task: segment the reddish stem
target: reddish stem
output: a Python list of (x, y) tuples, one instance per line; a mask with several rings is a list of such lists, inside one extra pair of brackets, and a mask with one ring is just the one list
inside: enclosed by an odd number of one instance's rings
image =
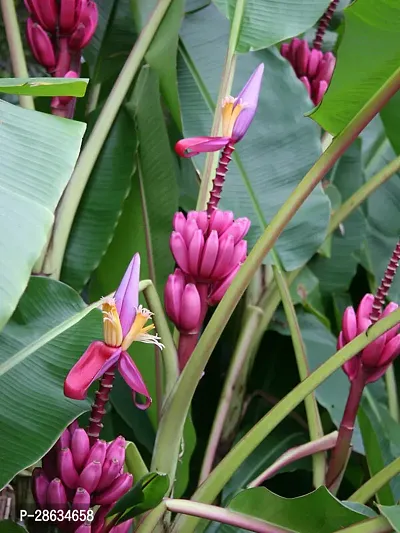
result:
[(217, 209), (221, 196), (222, 189), (225, 181), (225, 177), (228, 170), (228, 165), (232, 158), (232, 154), (235, 149), (233, 144), (230, 141), (224, 148), (221, 154), (216, 172), (216, 174), (212, 184), (212, 189), (210, 193), (210, 197), (207, 206), (207, 212), (209, 216)]
[(315, 40), (314, 38), (313, 47), (315, 49), (320, 50), (325, 32), (329, 25), (338, 4), (340, 0), (332, 0), (326, 11), (320, 20), (317, 30)]
[(98, 440), (102, 427), (103, 429), (102, 419), (106, 413), (105, 406), (108, 402), (110, 393), (112, 389), (115, 376), (116, 365), (113, 365), (103, 376), (100, 381), (99, 388), (96, 392), (96, 399), (92, 406), (91, 414), (89, 420), (89, 426), (87, 432), (89, 436), (91, 445), (93, 445)]
[(389, 291), (398, 267), (400, 260), (400, 240), (399, 240), (394, 250), (392, 255), (379, 287), (378, 288), (374, 300), (370, 317), (372, 324), (376, 323), (380, 316), (383, 306), (384, 306), (386, 297)]
[(181, 373), (190, 358), (197, 344), (198, 340), (198, 333), (183, 333), (181, 332), (179, 337), (178, 354), (179, 369)]
[(346, 463), (358, 409), (362, 396), (365, 385), (365, 377), (361, 368), (355, 379), (351, 382), (350, 389), (342, 420), (340, 426), (336, 444), (331, 456), (326, 477), (326, 486), (329, 488), (335, 481), (340, 474)]

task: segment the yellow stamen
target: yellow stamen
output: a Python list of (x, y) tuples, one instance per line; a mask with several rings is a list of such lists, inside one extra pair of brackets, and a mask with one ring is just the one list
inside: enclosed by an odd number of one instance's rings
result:
[(103, 323), (104, 340), (107, 345), (116, 347), (121, 346), (123, 339), (122, 329), (118, 313), (116, 307), (114, 298), (109, 298), (102, 303)]
[(235, 104), (235, 99), (230, 96), (225, 98), (222, 105), (222, 133), (223, 137), (231, 137), (234, 125), (240, 113), (245, 106), (240, 102)]
[(148, 310), (139, 305), (136, 315), (135, 319), (129, 331), (126, 336), (123, 340), (122, 347), (123, 350), (127, 350), (132, 343), (137, 340), (140, 335), (154, 328), (154, 324), (144, 327), (146, 323), (151, 317), (152, 313)]

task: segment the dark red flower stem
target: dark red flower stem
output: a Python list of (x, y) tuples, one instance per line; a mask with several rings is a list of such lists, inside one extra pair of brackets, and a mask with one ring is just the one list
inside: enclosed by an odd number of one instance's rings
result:
[(105, 406), (108, 402), (110, 393), (112, 389), (115, 376), (116, 366), (114, 364), (103, 376), (100, 381), (99, 388), (96, 392), (96, 398), (94, 403), (92, 406), (91, 414), (89, 420), (89, 424), (87, 432), (90, 439), (91, 446), (98, 440), (102, 427), (103, 429), (102, 419), (106, 413)]
[(182, 372), (187, 363), (191, 356), (196, 346), (198, 341), (199, 334), (198, 332), (194, 333), (183, 333), (181, 332), (179, 337), (178, 352), (178, 357), (179, 371)]
[(365, 385), (365, 378), (363, 370), (361, 368), (355, 379), (351, 382), (349, 394), (340, 426), (336, 444), (331, 456), (326, 477), (326, 486), (329, 488), (336, 480), (341, 473), (346, 464), (347, 459), (355, 424), (357, 413)]
[(217, 209), (221, 196), (222, 189), (225, 181), (225, 177), (228, 170), (228, 165), (232, 158), (232, 154), (235, 150), (233, 142), (229, 142), (223, 149), (220, 157), (218, 166), (216, 170), (216, 174), (212, 184), (212, 189), (210, 193), (210, 197), (207, 206), (207, 212), (209, 216)]
[(379, 287), (378, 288), (374, 300), (372, 308), (372, 312), (370, 318), (373, 324), (377, 322), (381, 314), (383, 306), (385, 305), (385, 300), (387, 295), (389, 291), (399, 265), (400, 259), (400, 240), (399, 240), (394, 250), (392, 255)]
[(325, 32), (329, 25), (338, 4), (340, 0), (332, 0), (326, 11), (320, 20), (317, 30), (315, 40), (314, 38), (313, 47), (315, 49), (320, 50)]

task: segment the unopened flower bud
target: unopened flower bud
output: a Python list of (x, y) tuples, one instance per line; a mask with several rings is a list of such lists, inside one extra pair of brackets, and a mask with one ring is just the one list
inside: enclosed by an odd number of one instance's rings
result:
[(103, 466), (102, 474), (96, 489), (97, 492), (101, 492), (111, 485), (112, 482), (120, 475), (121, 469), (123, 465), (116, 459), (106, 460)]
[(124, 495), (132, 487), (133, 481), (133, 476), (128, 473), (124, 473), (119, 476), (108, 488), (101, 493), (97, 495), (93, 498), (93, 504), (98, 505), (106, 505), (116, 501)]
[(82, 487), (78, 487), (72, 502), (72, 509), (75, 510), (80, 510), (85, 511), (89, 509), (90, 508), (91, 498), (90, 494), (83, 488)]
[(101, 476), (102, 472), (102, 468), (101, 463), (97, 461), (94, 461), (86, 465), (79, 477), (78, 485), (86, 489), (88, 493), (94, 492), (97, 486)]
[(185, 276), (180, 269), (176, 269), (174, 273), (168, 277), (165, 289), (165, 297), (164, 297), (167, 314), (179, 330), (185, 332), (191, 332), (197, 330), (201, 325), (202, 318), (201, 314), (202, 308), (202, 304), (199, 293), (195, 284), (185, 282)]
[(83, 1), (81, 0), (60, 0), (60, 8), (59, 25), (61, 34), (67, 35), (72, 34), (78, 22), (79, 18), (81, 14)]
[(35, 468), (32, 474), (32, 490), (34, 498), (36, 503), (40, 509), (45, 509), (47, 502), (47, 493), (49, 482), (42, 468)]
[(33, 22), (31, 18), (27, 19), (27, 37), (29, 45), (36, 60), (48, 70), (54, 69), (56, 65), (56, 59), (54, 49), (51, 41), (48, 35), (40, 25)]
[(82, 427), (75, 430), (72, 436), (71, 443), (71, 450), (73, 458), (74, 464), (78, 472), (82, 469), (87, 460), (89, 453), (90, 449), (90, 445), (89, 438), (86, 431)]
[(59, 478), (54, 478), (50, 483), (48, 487), (47, 494), (47, 507), (51, 510), (66, 510), (68, 504), (66, 492), (62, 482)]
[(75, 467), (71, 450), (69, 448), (65, 448), (59, 451), (58, 464), (61, 479), (66, 486), (71, 489), (76, 489), (78, 485), (78, 480), (79, 476)]
[(90, 0), (89, 0), (87, 6), (83, 8), (79, 21), (75, 30), (68, 41), (68, 45), (71, 50), (77, 51), (82, 49), (88, 45), (94, 34), (98, 23), (98, 9), (96, 3)]
[(25, 4), (33, 19), (44, 29), (51, 33), (55, 32), (57, 27), (58, 11), (57, 0), (25, 0)]

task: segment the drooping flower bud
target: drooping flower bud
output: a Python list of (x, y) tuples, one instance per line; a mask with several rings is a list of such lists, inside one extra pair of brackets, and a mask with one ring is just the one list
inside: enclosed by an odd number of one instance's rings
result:
[[(365, 378), (365, 383), (370, 383), (375, 381), (381, 377), (395, 358), (400, 354), (400, 334), (398, 334), (400, 326), (395, 326), (372, 342), (367, 346), (358, 354), (344, 364), (342, 368), (352, 382), (361, 370), (364, 374)], [(368, 329), (372, 325), (371, 316), (374, 297), (372, 294), (366, 294), (361, 301), (356, 312), (351, 306), (345, 310), (342, 321), (342, 330), (339, 335), (338, 340), (338, 349), (340, 349), (348, 343), (352, 341), (355, 337)], [(398, 308), (397, 304), (391, 302), (383, 312), (381, 317), (387, 316)]]
[(33, 22), (31, 18), (28, 18), (27, 23), (27, 37), (29, 45), (36, 60), (48, 70), (50, 71), (54, 69), (56, 65), (56, 58), (53, 45), (48, 35), (39, 24)]
[(326, 91), (332, 77), (336, 61), (335, 56), (330, 52), (323, 53), (318, 49), (310, 49), (307, 41), (295, 38), (289, 43), (284, 43), (281, 47), (281, 55), (287, 59), (291, 64), (297, 76), (306, 88), (311, 99), (315, 105), (318, 105)]
[(62, 482), (59, 478), (54, 478), (50, 483), (48, 487), (47, 494), (47, 504), (49, 509), (54, 510), (66, 510), (68, 503), (66, 492)]
[(164, 296), (166, 312), (169, 317), (173, 322), (179, 331), (188, 333), (198, 331), (202, 322), (202, 301), (198, 290), (195, 284), (186, 282), (184, 273), (178, 268), (169, 276), (165, 288), (165, 296)]
[(133, 481), (133, 476), (128, 473), (124, 473), (117, 477), (109, 487), (101, 493), (94, 497), (93, 502), (96, 505), (106, 505), (116, 501), (120, 498), (132, 487)]
[(47, 502), (47, 492), (49, 485), (49, 481), (44, 472), (42, 468), (35, 468), (32, 474), (32, 490), (34, 498), (38, 505), (40, 509), (45, 509)]

